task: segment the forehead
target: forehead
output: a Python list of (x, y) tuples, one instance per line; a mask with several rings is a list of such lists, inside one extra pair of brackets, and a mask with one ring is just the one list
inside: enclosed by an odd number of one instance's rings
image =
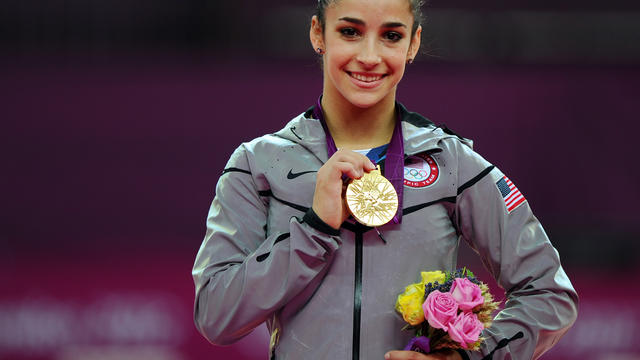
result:
[(393, 21), (400, 22), (411, 22), (413, 19), (410, 2), (409, 0), (337, 0), (332, 2), (330, 6), (326, 8), (326, 16), (327, 20), (333, 19), (334, 21), (343, 17), (348, 17), (360, 19), (366, 22), (372, 22), (375, 20), (380, 20), (383, 22)]

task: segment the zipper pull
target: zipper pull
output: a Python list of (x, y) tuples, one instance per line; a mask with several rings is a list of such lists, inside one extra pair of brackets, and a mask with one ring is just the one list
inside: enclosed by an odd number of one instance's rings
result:
[(380, 238), (383, 242), (385, 244), (387, 244), (387, 241), (386, 241), (377, 227), (374, 228)]

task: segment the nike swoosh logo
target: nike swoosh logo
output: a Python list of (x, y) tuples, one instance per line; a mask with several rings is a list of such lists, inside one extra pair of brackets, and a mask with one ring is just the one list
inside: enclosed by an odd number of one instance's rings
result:
[(287, 175), (287, 178), (290, 179), (294, 179), (300, 176), (305, 174), (317, 172), (315, 171), (306, 171), (295, 173), (292, 172), (293, 169), (291, 169)]

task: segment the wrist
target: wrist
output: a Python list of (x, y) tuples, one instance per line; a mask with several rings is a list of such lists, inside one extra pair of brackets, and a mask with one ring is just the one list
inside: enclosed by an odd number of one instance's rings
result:
[(325, 222), (315, 211), (312, 206), (305, 214), (303, 218), (303, 222), (306, 223), (313, 228), (328, 235), (337, 236), (340, 234), (339, 227), (337, 228), (334, 227)]

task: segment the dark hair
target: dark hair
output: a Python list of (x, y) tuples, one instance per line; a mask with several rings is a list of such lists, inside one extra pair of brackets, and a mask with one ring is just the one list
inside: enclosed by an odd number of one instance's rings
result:
[[(423, 20), (423, 16), (421, 8), (425, 1), (423, 0), (407, 0), (409, 1), (414, 20), (412, 28), (412, 36), (415, 35), (416, 30)], [(318, 0), (317, 5), (316, 11), (316, 15), (319, 20), (321, 25), (324, 33), (325, 25), (325, 9), (332, 3), (339, 1), (340, 0)]]

